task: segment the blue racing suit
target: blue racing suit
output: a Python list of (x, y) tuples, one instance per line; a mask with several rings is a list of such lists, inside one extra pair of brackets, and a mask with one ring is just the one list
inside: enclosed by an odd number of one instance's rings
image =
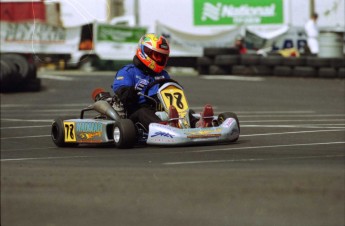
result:
[[(138, 91), (134, 89), (135, 85), (137, 84), (139, 80), (144, 79), (150, 83), (160, 79), (170, 79), (169, 74), (165, 70), (153, 76), (145, 73), (140, 69), (133, 64), (129, 64), (120, 69), (116, 74), (112, 87), (113, 91), (118, 95), (121, 101), (124, 105), (127, 111), (133, 112), (139, 108), (146, 103), (146, 98), (142, 96), (137, 95)], [(156, 85), (150, 89), (148, 95), (152, 96), (156, 95), (159, 87)], [(145, 88), (141, 91), (144, 95)]]

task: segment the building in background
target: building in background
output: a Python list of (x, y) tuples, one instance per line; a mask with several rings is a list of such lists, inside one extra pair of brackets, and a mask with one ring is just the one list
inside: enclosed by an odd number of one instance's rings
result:
[[(1, 8), (1, 51), (18, 51), (22, 45), (22, 51), (31, 51), (35, 54), (55, 51), (61, 54), (66, 52), (73, 56), (74, 62), (81, 62), (92, 57), (108, 60), (129, 60), (133, 55), (132, 51), (136, 48), (136, 37), (140, 36), (142, 32), (153, 32), (167, 36), (172, 48), (171, 57), (197, 57), (202, 55), (204, 47), (228, 47), (234, 45), (235, 38), (239, 35), (245, 36), (246, 42), (252, 41), (248, 47), (256, 50), (271, 47), (275, 49), (292, 48), (303, 48), (306, 38), (303, 30), (303, 26), (309, 18), (310, 12), (314, 8), (319, 15), (318, 23), (320, 31), (325, 30), (344, 34), (345, 26), (345, 0), (259, 0), (255, 1), (251, 0), (22, 0), (16, 1), (0, 0)], [(344, 42), (340, 41), (336, 48), (340, 49)], [(340, 40), (337, 36), (334, 40)]]

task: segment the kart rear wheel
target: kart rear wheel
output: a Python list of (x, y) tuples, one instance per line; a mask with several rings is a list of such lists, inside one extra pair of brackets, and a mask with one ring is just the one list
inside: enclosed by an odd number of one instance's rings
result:
[(129, 119), (121, 119), (121, 120), (115, 123), (114, 125), (113, 134), (114, 142), (117, 148), (132, 148), (136, 141), (136, 129), (133, 122)]
[[(73, 147), (79, 145), (76, 143), (65, 142), (65, 133), (63, 121), (67, 119), (68, 119), (68, 117), (60, 117), (55, 119), (54, 120), (51, 129), (51, 134), (52, 140), (55, 144), (56, 146), (61, 147)], [(69, 117), (69, 118), (73, 118), (74, 117)]]
[(218, 119), (218, 123), (219, 125), (223, 123), (227, 118), (233, 118), (235, 119), (238, 126), (239, 131), (240, 133), (240, 124), (238, 118), (236, 114), (232, 112), (226, 112), (219, 114)]

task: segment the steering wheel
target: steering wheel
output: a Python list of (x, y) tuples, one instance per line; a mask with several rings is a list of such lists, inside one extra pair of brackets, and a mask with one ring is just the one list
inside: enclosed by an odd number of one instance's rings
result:
[(148, 97), (149, 90), (153, 87), (158, 84), (160, 88), (163, 84), (164, 84), (168, 82), (172, 82), (177, 84), (181, 86), (178, 82), (172, 79), (158, 79), (160, 80), (156, 80), (148, 84), (146, 88), (144, 93), (146, 97), (147, 95)]
[(158, 79), (160, 80), (156, 80), (148, 84), (144, 92), (144, 96), (148, 104), (149, 103), (155, 104), (157, 110), (161, 108), (159, 102), (157, 100), (157, 94), (152, 95), (152, 97), (151, 97), (148, 95), (150, 90), (156, 85), (159, 85), (160, 88), (163, 84), (170, 82), (177, 83), (175, 84), (181, 85), (178, 82), (172, 79)]

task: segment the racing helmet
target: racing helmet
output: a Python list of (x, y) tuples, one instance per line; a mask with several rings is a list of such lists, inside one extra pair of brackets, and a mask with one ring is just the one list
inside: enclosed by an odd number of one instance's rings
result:
[(140, 40), (136, 51), (136, 55), (141, 62), (147, 67), (149, 68), (156, 73), (160, 73), (165, 67), (167, 63), (169, 56), (170, 50), (168, 42), (165, 37), (161, 36), (158, 36), (154, 34), (144, 34), (146, 35), (142, 36)]

